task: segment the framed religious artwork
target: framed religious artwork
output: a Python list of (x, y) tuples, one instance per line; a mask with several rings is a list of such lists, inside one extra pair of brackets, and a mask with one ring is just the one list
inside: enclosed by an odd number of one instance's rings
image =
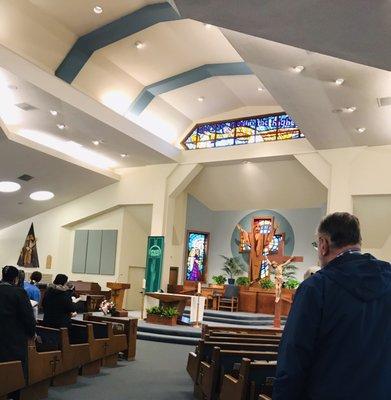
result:
[(185, 270), (185, 278), (187, 281), (200, 282), (206, 282), (207, 266), (209, 245), (210, 233), (206, 232), (192, 231), (187, 231), (186, 247), (185, 258), (186, 265)]

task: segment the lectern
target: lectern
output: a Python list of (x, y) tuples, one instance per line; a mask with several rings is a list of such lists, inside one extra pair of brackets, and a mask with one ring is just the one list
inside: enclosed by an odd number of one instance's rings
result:
[[(111, 289), (111, 297), (113, 302), (114, 302), (116, 309), (119, 314), (123, 313), (123, 306), (124, 296), (125, 290), (131, 288), (130, 284), (124, 283), (111, 282), (107, 282), (107, 287)], [(126, 311), (126, 315), (127, 317), (127, 313)]]

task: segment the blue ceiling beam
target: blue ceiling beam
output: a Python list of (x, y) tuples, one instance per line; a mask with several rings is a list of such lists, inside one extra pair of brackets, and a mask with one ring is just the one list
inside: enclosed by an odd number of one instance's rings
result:
[(250, 75), (254, 72), (249, 68), (245, 62), (234, 62), (230, 63), (206, 64), (185, 72), (168, 78), (145, 87), (130, 106), (128, 112), (135, 116), (140, 115), (145, 108), (151, 103), (155, 96), (201, 81), (216, 76), (239, 75)]
[(73, 81), (95, 51), (134, 34), (142, 30), (161, 22), (177, 20), (182, 19), (179, 15), (168, 2), (150, 5), (142, 8), (132, 13), (122, 17), (95, 30), (79, 38), (75, 43), (55, 72), (56, 76), (69, 83)]

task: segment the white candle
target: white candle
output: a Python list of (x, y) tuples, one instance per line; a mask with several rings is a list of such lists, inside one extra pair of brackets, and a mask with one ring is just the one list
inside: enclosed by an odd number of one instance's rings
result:
[(146, 287), (146, 280), (147, 279), (143, 278), (142, 287), (142, 289), (145, 289)]
[(198, 293), (201, 293), (201, 282), (198, 282), (198, 290), (197, 288)]

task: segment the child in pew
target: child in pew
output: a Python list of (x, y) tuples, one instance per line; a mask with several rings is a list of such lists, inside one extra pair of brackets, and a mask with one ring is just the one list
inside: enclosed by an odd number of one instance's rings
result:
[(68, 280), (67, 276), (62, 274), (58, 274), (52, 284), (48, 285), (42, 304), (44, 315), (43, 322), (45, 326), (56, 328), (70, 328), (71, 324), (71, 319), (75, 314), (76, 310), (75, 305), (72, 300), (72, 292), (67, 284)]
[(30, 282), (28, 282), (24, 281), (24, 288), (27, 293), (28, 296), (33, 307), (35, 317), (37, 318), (38, 314), (38, 306), (40, 302), (41, 294), (39, 289), (36, 285), (42, 280), (42, 276), (41, 272), (37, 271), (35, 271), (31, 274), (30, 278)]
[[(35, 337), (35, 320), (32, 308), (26, 293), (21, 287), (18, 287), (18, 269), (12, 266), (5, 266), (2, 271), (2, 280), (0, 283), (0, 324), (1, 328), (0, 333), (0, 362), (17, 361), (21, 360), (26, 382), (28, 377), (27, 368), (27, 361), (28, 339)], [(19, 398), (18, 394), (14, 393), (11, 398), (15, 400)]]

